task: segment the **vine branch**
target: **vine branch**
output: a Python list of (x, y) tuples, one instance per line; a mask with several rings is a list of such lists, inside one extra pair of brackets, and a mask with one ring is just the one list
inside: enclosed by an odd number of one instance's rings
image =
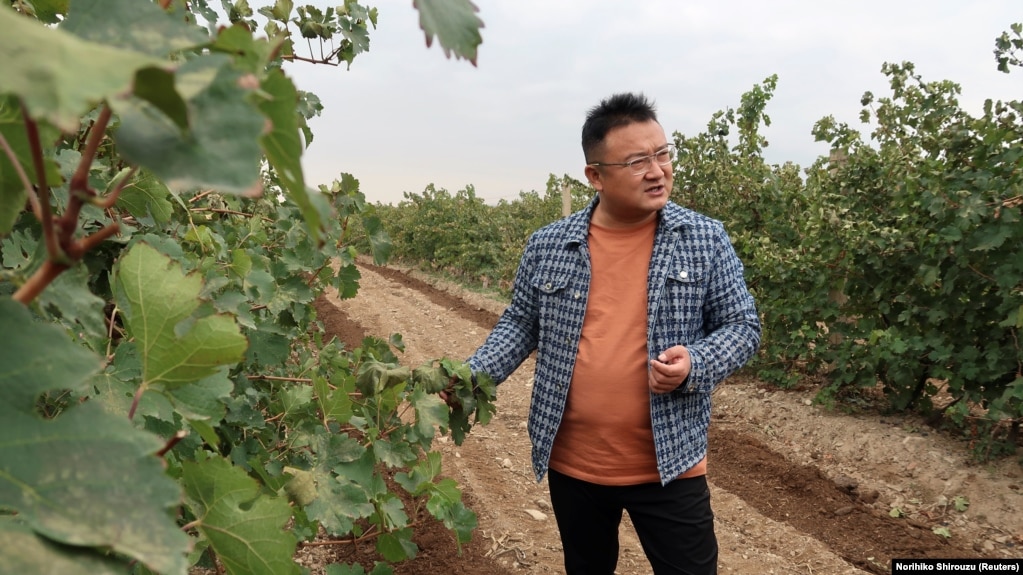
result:
[(36, 171), (39, 194), (40, 220), (47, 252), (50, 260), (63, 260), (55, 234), (52, 210), (49, 199), (49, 189), (46, 181), (45, 164), (37, 123), (30, 117), (26, 106), (22, 103), (22, 112), (34, 167)]

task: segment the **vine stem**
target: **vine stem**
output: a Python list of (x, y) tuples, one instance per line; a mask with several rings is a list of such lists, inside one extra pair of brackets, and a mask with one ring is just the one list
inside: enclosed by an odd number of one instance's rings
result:
[[(302, 547), (316, 547), (338, 545), (353, 545), (382, 536), (384, 532), (369, 532), (357, 538), (332, 540), (325, 540), (302, 542), (298, 543)], [(411, 522), (405, 527), (416, 527), (421, 524), (417, 522)]]
[(37, 219), (42, 220), (40, 204), (34, 188), (13, 150), (4, 136), (0, 132), (0, 145), (4, 150), (20, 179), (24, 187), (33, 212)]
[(300, 55), (296, 54), (290, 54), (292, 55), (282, 56), (282, 59), (288, 61), (301, 61), (313, 64), (323, 64), (336, 67), (341, 64), (333, 62), (324, 60), (318, 60), (314, 58), (304, 57)]
[(280, 381), (302, 383), (312, 383), (313, 379), (307, 378), (287, 377), (263, 375), (248, 375), (247, 378), (251, 380)]
[[(48, 255), (50, 260), (60, 260), (62, 257), (55, 234), (52, 210), (49, 200), (49, 189), (46, 181), (45, 164), (39, 135), (38, 126), (28, 113), (26, 106), (22, 102), (22, 112), (29, 144), (36, 173), (39, 192), (40, 222), (43, 229), (44, 242), (46, 246)], [(53, 281), (55, 275), (48, 280)]]
[(133, 398), (133, 400), (128, 413), (128, 419), (132, 420), (140, 402), (142, 396), (147, 388), (147, 386), (144, 382), (137, 390)]
[(105, 136), (106, 128), (111, 118), (112, 114), (110, 107), (105, 105), (91, 129), (83, 152), (77, 167), (69, 182), (69, 199), (67, 207), (60, 221), (61, 232), (65, 234), (64, 243), (70, 243), (70, 236), (77, 227), (79, 215), (82, 207), (86, 200), (95, 197), (95, 193), (88, 185), (88, 175), (100, 145)]
[(188, 432), (184, 430), (178, 430), (155, 455), (162, 458), (168, 452), (178, 443), (188, 435)]
[(59, 263), (48, 258), (33, 274), (26, 283), (19, 287), (11, 298), (27, 306), (30, 303), (51, 283), (64, 271), (70, 267), (67, 264)]

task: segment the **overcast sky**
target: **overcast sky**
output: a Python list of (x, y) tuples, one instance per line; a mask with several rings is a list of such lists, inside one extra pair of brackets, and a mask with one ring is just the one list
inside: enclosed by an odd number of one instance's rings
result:
[(406, 192), (420, 193), (430, 182), (453, 193), (471, 183), (487, 202), (517, 198), (520, 191), (543, 191), (549, 174), (584, 179), (580, 132), (586, 111), (612, 92), (641, 91), (654, 100), (669, 139), (675, 130), (691, 136), (704, 130), (713, 112), (738, 105), (741, 94), (774, 73), (779, 77), (776, 93), (767, 110), (773, 125), (764, 132), (770, 143), (764, 155), (771, 164), (792, 161), (806, 168), (828, 149), (809, 134), (814, 123), (828, 114), (859, 128), (860, 96), (868, 89), (880, 97), (889, 94), (882, 63), (912, 61), (925, 80), (952, 80), (963, 86), (962, 105), (978, 114), (984, 99), (1023, 100), (1023, 69), (1006, 75), (995, 70), (993, 39), (1023, 17), (1022, 0), (861, 0), (857, 2), (820, 0), (475, 0), (485, 25), (476, 68), (464, 60), (446, 59), (437, 42), (427, 50), (411, 0), (369, 0), (379, 11), (378, 29), (371, 31), (370, 51), (357, 57), (350, 70), (327, 66), (289, 65), (287, 69), (299, 88), (318, 94), (325, 108), (310, 124), (316, 137), (303, 158), (309, 185), (328, 184), (343, 172), (354, 174), (369, 202), (398, 203)]

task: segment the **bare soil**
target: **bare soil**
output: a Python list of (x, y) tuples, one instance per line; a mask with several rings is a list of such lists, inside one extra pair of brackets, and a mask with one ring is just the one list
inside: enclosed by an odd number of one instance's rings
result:
[[(1019, 457), (983, 466), (971, 464), (966, 444), (931, 430), (917, 419), (873, 413), (849, 414), (827, 412), (812, 402), (813, 390), (779, 391), (741, 373), (717, 388), (710, 434), (709, 476), (720, 545), (720, 573), (833, 575), (888, 574), (891, 558), (1023, 557), (1023, 473)], [(445, 474), (460, 482), (466, 504), (478, 514), (479, 527), (470, 544), (458, 551), (452, 534), (423, 514), (417, 531), (418, 556), (395, 567), (398, 575), (484, 574), (493, 575), (563, 573), (558, 533), (545, 481), (538, 484), (532, 476), (526, 422), (532, 383), (532, 359), (498, 388), (498, 414), (487, 427), (477, 426), (463, 444), (442, 443)], [(401, 332), (406, 346), (402, 362), (411, 366), (442, 357), (465, 359), (481, 344), (506, 304), (411, 270), (362, 264), (359, 295), (346, 301), (328, 295), (317, 302), (318, 313), (328, 331), (354, 347), (368, 334), (382, 337)], [(357, 561), (370, 568), (375, 557), (371, 546), (332, 545), (304, 548), (299, 559), (316, 574), (328, 563)], [(650, 569), (627, 518), (622, 527), (618, 575), (648, 575)]]

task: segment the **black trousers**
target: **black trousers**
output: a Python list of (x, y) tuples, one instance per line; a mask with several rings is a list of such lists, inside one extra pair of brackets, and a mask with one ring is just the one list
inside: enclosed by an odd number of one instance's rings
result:
[(705, 476), (675, 480), (665, 486), (655, 483), (626, 486), (603, 486), (576, 479), (550, 469), (548, 477), (552, 505), (561, 536), (567, 575), (613, 575), (617, 565), (619, 553), (618, 532), (624, 510), (628, 512), (655, 575), (717, 575), (718, 547), (714, 529), (709, 490)]

